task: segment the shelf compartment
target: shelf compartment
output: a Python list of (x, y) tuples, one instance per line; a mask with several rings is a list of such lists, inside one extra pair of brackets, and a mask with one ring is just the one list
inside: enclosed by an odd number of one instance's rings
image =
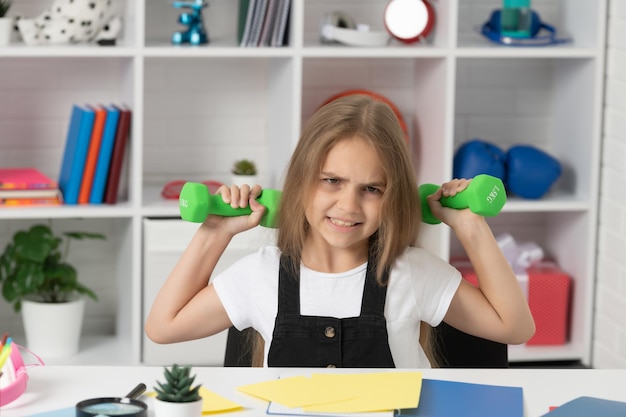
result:
[(600, 102), (596, 93), (597, 65), (593, 59), (497, 59), (463, 58), (457, 61), (454, 146), (456, 151), (463, 143), (472, 139), (480, 139), (496, 144), (504, 151), (514, 145), (532, 145), (555, 157), (562, 164), (562, 174), (544, 198), (576, 201), (582, 204), (591, 202), (595, 196), (597, 179), (594, 174), (598, 156), (600, 139), (593, 115)]
[[(535, 353), (531, 355), (533, 360), (551, 360), (556, 358), (558, 350), (562, 348), (567, 353), (577, 352), (579, 359), (588, 364), (590, 352), (588, 341), (590, 336), (594, 286), (594, 281), (588, 278), (593, 276), (594, 266), (593, 262), (595, 237), (592, 232), (595, 215), (593, 210), (575, 212), (518, 212), (514, 213), (504, 212), (496, 217), (487, 219), (495, 237), (506, 233), (511, 234), (518, 244), (529, 242), (537, 243), (544, 253), (544, 260), (554, 261), (572, 280), (572, 293), (570, 302), (569, 335), (568, 344), (561, 346), (550, 346), (549, 349), (539, 346), (526, 347), (526, 354)], [(451, 259), (465, 258), (465, 254), (456, 236), (451, 236)], [(539, 358), (542, 351), (550, 356)]]
[(290, 153), (290, 143), (294, 143), (294, 107), (290, 92), (294, 88), (293, 61), (283, 59), (209, 59), (180, 58), (174, 60), (151, 58), (145, 62), (145, 96), (144, 173), (144, 184), (160, 187), (173, 180), (197, 181), (212, 180), (230, 183), (230, 171), (233, 161), (244, 158), (253, 159), (257, 164), (261, 183), (271, 188), (278, 182)]
[(378, 0), (355, 1), (351, 0), (319, 0), (317, 1), (302, 1), (304, 9), (303, 16), (303, 45), (304, 49), (313, 48), (335, 48), (337, 56), (345, 52), (350, 54), (349, 50), (374, 49), (379, 52), (383, 49), (406, 49), (415, 50), (448, 47), (450, 42), (450, 24), (452, 20), (453, 8), (449, 2), (430, 2), (434, 13), (434, 26), (428, 40), (407, 44), (401, 42), (390, 37), (390, 42), (386, 48), (372, 48), (364, 47), (323, 45), (320, 40), (320, 30), (322, 23), (326, 20), (326, 16), (335, 11), (339, 11), (349, 14), (357, 24), (367, 25), (371, 31), (386, 32), (384, 20), (384, 14), (387, 2)]
[[(2, 249), (16, 231), (26, 229), (35, 224), (42, 223), (50, 224), (53, 230), (58, 233), (65, 231), (82, 231), (103, 233), (107, 240), (71, 240), (68, 261), (76, 267), (80, 282), (94, 291), (98, 297), (97, 302), (86, 297), (81, 347), (75, 358), (59, 358), (64, 363), (87, 356), (96, 363), (106, 362), (110, 359), (116, 363), (132, 363), (133, 352), (138, 350), (138, 345), (133, 346), (133, 332), (140, 328), (138, 312), (134, 313), (133, 306), (139, 302), (137, 290), (140, 284), (129, 281), (129, 271), (133, 269), (131, 252), (132, 242), (131, 220), (127, 218), (70, 218), (54, 219), (42, 218), (38, 219), (5, 219), (0, 221)], [(0, 303), (0, 314), (5, 330), (22, 338), (24, 334), (20, 314), (13, 311), (12, 306), (7, 303)], [(86, 340), (108, 340), (117, 339), (114, 357), (95, 358), (85, 350), (94, 350)]]
[(178, 22), (179, 15), (190, 10), (186, 8), (175, 8), (171, 2), (161, 2), (147, 1), (145, 7), (145, 46), (150, 48), (155, 47), (169, 47), (173, 49), (195, 49), (234, 48), (238, 47), (237, 36), (238, 25), (239, 1), (215, 1), (209, 2), (209, 6), (202, 10), (205, 28), (209, 39), (209, 44), (195, 46), (187, 44), (174, 46), (171, 41), (174, 32), (185, 30), (187, 27)]
[[(532, 8), (539, 16), (541, 21), (557, 29), (555, 39), (570, 38), (573, 42), (547, 46), (527, 47), (504, 46), (491, 42), (480, 33), (480, 28), (489, 18), (493, 9), (498, 9), (499, 4), (485, 2), (480, 0), (464, 0), (458, 2), (458, 20), (457, 45), (459, 49), (481, 50), (480, 49), (500, 51), (505, 54), (509, 51), (515, 51), (523, 54), (533, 50), (559, 54), (564, 50), (594, 50), (602, 40), (599, 35), (602, 31), (606, 12), (604, 3), (590, 2), (583, 0), (547, 0), (533, 3)], [(538, 34), (543, 37), (548, 32), (543, 30)]]
[[(307, 121), (316, 110), (332, 96), (347, 90), (363, 89), (372, 91), (389, 99), (401, 114), (409, 130), (410, 146), (420, 181), (441, 181), (446, 170), (445, 157), (448, 151), (445, 139), (450, 133), (446, 127), (446, 105), (445, 98), (448, 91), (446, 82), (451, 70), (449, 63), (446, 59), (432, 58), (397, 58), (393, 59), (339, 58), (305, 58), (303, 64), (302, 99), (302, 125)], [(428, 147), (427, 152), (421, 147)]]
[[(71, 111), (74, 104), (85, 105), (133, 103), (133, 93), (126, 87), (133, 81), (134, 62), (127, 58), (40, 58), (0, 58), (0, 72), (6, 75), (0, 83), (0, 128), (3, 133), (3, 139), (0, 145), (0, 165), (5, 167), (34, 166), (52, 179), (58, 179), (66, 143)], [(49, 210), (52, 216), (64, 216), (57, 210)]]

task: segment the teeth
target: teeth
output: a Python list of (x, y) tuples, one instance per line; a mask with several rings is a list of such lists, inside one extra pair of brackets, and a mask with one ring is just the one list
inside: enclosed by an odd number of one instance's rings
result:
[(331, 222), (332, 223), (338, 226), (345, 227), (350, 227), (355, 225), (357, 223), (352, 223), (346, 222), (336, 219), (331, 218), (330, 220)]

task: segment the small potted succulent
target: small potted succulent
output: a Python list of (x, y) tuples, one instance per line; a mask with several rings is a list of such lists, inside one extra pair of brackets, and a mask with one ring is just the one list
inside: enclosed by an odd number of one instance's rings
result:
[(97, 300), (96, 294), (90, 289), (79, 282), (77, 270), (67, 261), (70, 240), (97, 239), (105, 239), (104, 235), (98, 233), (76, 232), (65, 232), (57, 236), (47, 224), (36, 224), (26, 230), (20, 230), (15, 233), (0, 256), (0, 282), (4, 299), (13, 306), (14, 311), (22, 314), (27, 345), (32, 350), (42, 357), (51, 356), (69, 356), (75, 353), (78, 349), (84, 309), (85, 296)]
[(198, 417), (202, 415), (202, 399), (199, 391), (202, 384), (193, 385), (195, 380), (196, 375), (191, 375), (191, 366), (181, 366), (174, 364), (170, 368), (164, 367), (164, 374), (165, 382), (157, 381), (157, 385), (154, 388), (156, 393), (155, 406), (155, 417)]
[(233, 175), (232, 182), (235, 185), (249, 184), (251, 186), (257, 183), (257, 170), (256, 166), (254, 162), (248, 159), (242, 159), (235, 162), (231, 171), (232, 175)]
[(7, 16), (12, 4), (11, 0), (0, 0), (0, 46), (7, 46), (10, 42), (11, 34), (13, 30), (14, 23), (14, 19)]

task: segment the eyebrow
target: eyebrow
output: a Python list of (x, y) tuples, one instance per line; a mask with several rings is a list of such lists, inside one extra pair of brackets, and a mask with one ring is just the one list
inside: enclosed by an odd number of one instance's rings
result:
[[(338, 175), (332, 172), (324, 171), (323, 170), (320, 174), (325, 177), (335, 178), (343, 181), (347, 180), (345, 178)], [(377, 182), (375, 181), (368, 183), (361, 184), (359, 185), (363, 186), (386, 187), (386, 183), (385, 181), (381, 181)]]

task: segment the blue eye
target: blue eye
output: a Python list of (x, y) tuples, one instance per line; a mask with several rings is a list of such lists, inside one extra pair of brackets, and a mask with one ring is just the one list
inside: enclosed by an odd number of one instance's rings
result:
[(369, 193), (382, 193), (382, 192), (379, 188), (372, 186), (368, 186), (364, 189)]

